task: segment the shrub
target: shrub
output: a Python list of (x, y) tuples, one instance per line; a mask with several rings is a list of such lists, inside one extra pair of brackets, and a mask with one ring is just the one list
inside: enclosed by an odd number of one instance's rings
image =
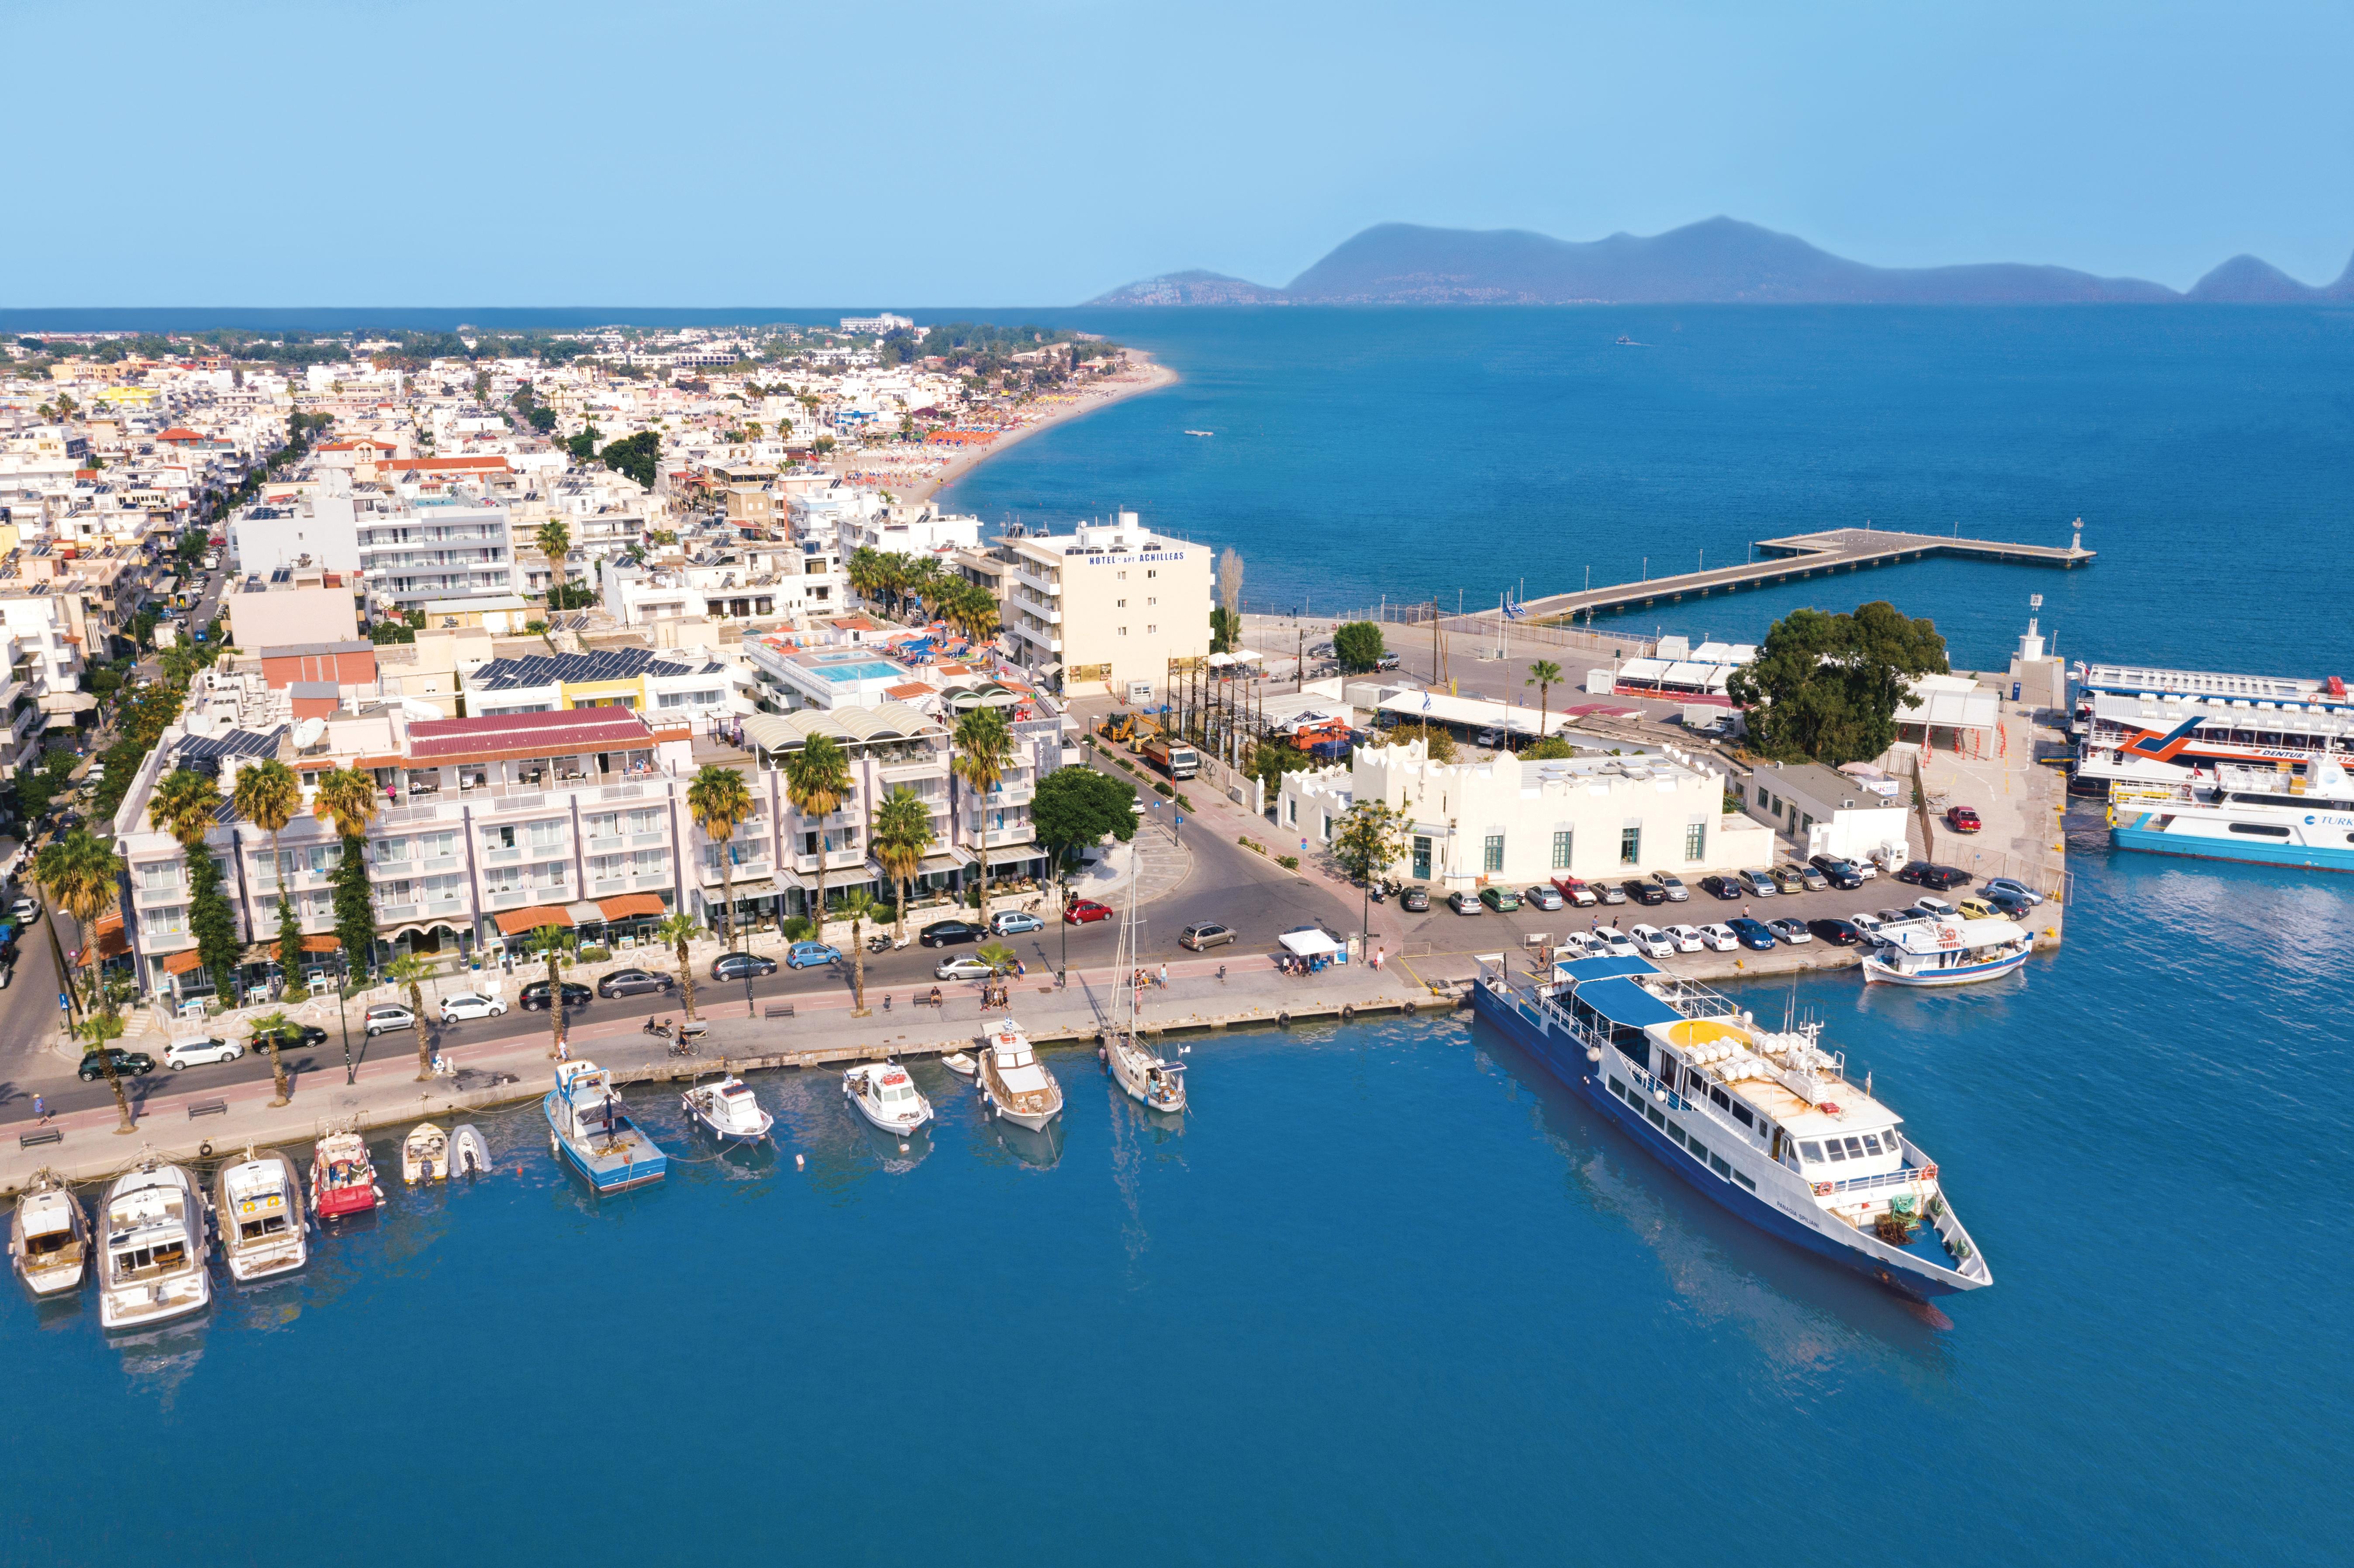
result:
[(1174, 793), (1173, 789), (1166, 782), (1156, 781), (1153, 787), (1156, 792), (1164, 797), (1172, 797)]
[(814, 927), (810, 918), (804, 916), (790, 916), (781, 920), (779, 927), (780, 935), (789, 942), (809, 939), (814, 931)]
[(1299, 856), (1287, 854), (1275, 857), (1278, 864), (1288, 870), (1297, 870), (1300, 863)]
[(609, 948), (602, 946), (586, 946), (581, 948), (577, 955), (578, 961), (585, 963), (601, 961), (610, 959), (612, 955)]
[(1131, 773), (1135, 771), (1134, 764), (1129, 759), (1125, 758), (1115, 758), (1119, 767), (1124, 770)]
[(1194, 807), (1189, 797), (1181, 792), (1174, 797), (1179, 806), (1184, 810), (1190, 812), (1194, 810)]

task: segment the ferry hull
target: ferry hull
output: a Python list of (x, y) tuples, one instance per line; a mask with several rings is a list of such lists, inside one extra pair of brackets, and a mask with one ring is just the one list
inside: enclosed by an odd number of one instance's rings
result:
[(2161, 832), (2120, 822), (2110, 829), (2111, 843), (2116, 848), (2182, 857), (2337, 872), (2354, 872), (2354, 846), (2343, 849), (2327, 846)]
[(1978, 1282), (1956, 1283), (1881, 1262), (1798, 1222), (1750, 1192), (1702, 1169), (1641, 1117), (1607, 1093), (1581, 1048), (1566, 1033), (1550, 1030), (1526, 1018), (1517, 1005), (1479, 984), (1472, 988), (1474, 1014), (1506, 1034), (1615, 1126), (1695, 1190), (1748, 1224), (1918, 1301), (1978, 1287)]

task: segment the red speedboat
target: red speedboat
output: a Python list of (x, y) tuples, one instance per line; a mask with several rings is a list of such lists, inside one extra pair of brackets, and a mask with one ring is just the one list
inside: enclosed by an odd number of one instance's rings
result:
[(312, 1172), (312, 1207), (321, 1220), (341, 1217), (371, 1210), (383, 1199), (364, 1139), (355, 1132), (333, 1132), (316, 1140)]

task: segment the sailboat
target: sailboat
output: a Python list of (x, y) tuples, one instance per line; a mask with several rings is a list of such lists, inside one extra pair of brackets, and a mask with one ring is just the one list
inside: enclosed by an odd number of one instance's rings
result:
[(1121, 1001), (1115, 1012), (1118, 1019), (1105, 1031), (1103, 1055), (1112, 1077), (1124, 1092), (1151, 1110), (1182, 1115), (1188, 1107), (1182, 1064), (1164, 1060), (1140, 1036), (1138, 1015), (1140, 987), (1137, 982), (1137, 957), (1135, 909), (1136, 875), (1130, 875), (1117, 950), (1115, 981), (1121, 989)]

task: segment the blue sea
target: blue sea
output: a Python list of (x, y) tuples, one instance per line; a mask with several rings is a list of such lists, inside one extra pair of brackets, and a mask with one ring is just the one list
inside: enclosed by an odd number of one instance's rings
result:
[[(2354, 961), (2354, 882), (2114, 853), (2080, 813), (2068, 946), (2012, 980), (1953, 994), (1888, 994), (1839, 976), (1747, 990), (1747, 1006), (1812, 1012), (1935, 1157), (1997, 1284), (1925, 1309), (1747, 1229), (1672, 1178), (1498, 1036), (1447, 1019), (1204, 1039), (1191, 1055), (1194, 1112), (1181, 1130), (1148, 1126), (1081, 1051), (1052, 1054), (1070, 1107), (1053, 1138), (993, 1129), (936, 1065), (914, 1067), (943, 1121), (905, 1153), (853, 1119), (830, 1073), (762, 1078), (783, 1153), (731, 1162), (695, 1151), (666, 1092), (636, 1098), (682, 1162), (665, 1186), (599, 1203), (558, 1173), (532, 1111), (493, 1118), (494, 1177), (413, 1196), (319, 1245), (313, 1269), (145, 1343), (110, 1344), (80, 1308), (0, 1307), (0, 1420), (19, 1458), (0, 1506), (0, 1562), (746, 1561), (1023, 1563), (2341, 1563), (2354, 1409), (2348, 1247), (2336, 1241), (2354, 1111), (2340, 1014)], [(1849, 580), (1999, 654), (2033, 589), (2058, 597), (2064, 651), (2273, 671), (2341, 661), (2348, 351), (2336, 316), (2184, 312), (1207, 313), (1112, 328), (1179, 364), (1184, 386), (1042, 435), (980, 470), (960, 493), (987, 513), (1051, 520), (1123, 504), (1246, 552), (1254, 594), (1420, 592), (1539, 564), (1635, 562), (1648, 543), (1755, 537), (1869, 516), (2041, 538), (2081, 510), (2102, 561), (2079, 574), (1926, 565)]]

